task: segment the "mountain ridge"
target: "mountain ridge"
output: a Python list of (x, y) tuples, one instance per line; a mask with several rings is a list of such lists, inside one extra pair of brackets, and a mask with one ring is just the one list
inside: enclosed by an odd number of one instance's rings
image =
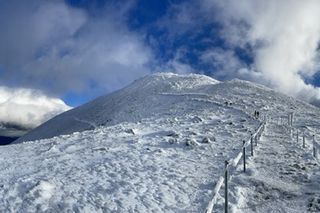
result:
[[(213, 99), (217, 102), (224, 103), (236, 98), (233, 102), (241, 101), (241, 95), (247, 95), (254, 101), (262, 97), (259, 93), (268, 93), (268, 97), (275, 97), (274, 99), (279, 101), (284, 98), (293, 103), (298, 102), (291, 97), (284, 95), (264, 86), (250, 82), (237, 79), (224, 82), (220, 82), (208, 76), (196, 74), (191, 74), (181, 75), (170, 73), (157, 73), (155, 74), (146, 76), (134, 81), (133, 83), (123, 88), (112, 93), (102, 96), (74, 109), (63, 113), (46, 122), (14, 142), (17, 143), (30, 140), (34, 140), (69, 134), (76, 132), (94, 129), (99, 126), (109, 126), (125, 122), (137, 122), (144, 118), (152, 116), (154, 114), (164, 114), (171, 109), (169, 104), (175, 104), (174, 98), (167, 96), (167, 99), (164, 94), (185, 94), (186, 97), (181, 97), (183, 101), (188, 99), (188, 93), (191, 99), (192, 93), (200, 95), (200, 94), (207, 95), (207, 99)], [(238, 105), (238, 109), (243, 110), (250, 114), (256, 109), (267, 110), (260, 106), (257, 108), (256, 104), (246, 103), (250, 110), (243, 109)], [(308, 103), (298, 101), (300, 104), (304, 105)], [(254, 91), (249, 95), (247, 91)]]

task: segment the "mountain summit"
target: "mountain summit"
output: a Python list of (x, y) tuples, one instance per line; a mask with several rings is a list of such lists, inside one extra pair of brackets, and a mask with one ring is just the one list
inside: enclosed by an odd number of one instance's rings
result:
[(189, 111), (196, 111), (200, 112), (207, 108), (209, 103), (213, 103), (223, 105), (229, 103), (232, 108), (239, 110), (248, 114), (252, 114), (254, 110), (259, 110), (263, 112), (270, 110), (284, 111), (288, 109), (292, 111), (304, 106), (313, 107), (307, 104), (276, 92), (268, 88), (249, 82), (236, 79), (231, 81), (221, 82), (207, 76), (195, 74), (181, 75), (170, 73), (157, 73), (137, 80), (128, 86), (110, 94), (98, 98), (88, 103), (61, 114), (48, 121), (17, 140), (13, 143), (18, 143), (25, 141), (35, 140), (54, 137), (54, 136), (71, 134), (71, 133), (94, 129), (100, 126), (110, 126), (124, 122), (139, 122), (143, 119), (155, 116), (180, 116), (189, 114)]
[[(122, 89), (107, 95), (98, 98), (88, 103), (61, 114), (48, 121), (16, 141), (18, 143), (23, 141), (40, 139), (53, 137), (59, 135), (69, 134), (75, 132), (93, 129), (99, 126), (108, 126), (117, 124), (123, 122), (137, 122), (144, 118), (146, 118), (156, 114), (160, 116), (174, 110), (173, 105), (176, 104), (176, 100), (168, 95), (170, 93), (180, 94), (185, 93), (203, 93), (211, 86), (220, 82), (207, 76), (194, 74), (186, 75), (179, 75), (171, 73), (159, 73), (144, 77), (135, 81), (130, 85)], [(179, 97), (176, 97), (178, 102)]]

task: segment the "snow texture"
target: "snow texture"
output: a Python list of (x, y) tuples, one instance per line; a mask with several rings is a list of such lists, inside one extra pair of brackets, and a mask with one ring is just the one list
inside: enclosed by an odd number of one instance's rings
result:
[[(85, 105), (62, 114), (44, 124), (12, 145), (0, 147), (1, 156), (0, 195), (0, 212), (204, 212), (213, 194), (213, 190), (224, 169), (224, 161), (234, 159), (241, 149), (243, 140), (247, 141), (259, 126), (261, 122), (253, 117), (253, 111), (258, 110), (262, 116), (266, 115), (271, 118), (256, 150), (256, 155), (248, 160), (248, 173), (243, 174), (240, 169), (236, 170), (230, 181), (230, 212), (303, 212), (319, 208), (319, 170), (318, 161), (312, 158), (310, 135), (314, 134), (319, 135), (319, 109), (308, 104), (278, 93), (268, 88), (244, 81), (236, 80), (222, 82), (200, 75), (178, 75), (167, 73), (148, 76), (137, 81), (127, 87), (112, 94), (97, 99)], [(287, 127), (283, 124), (289, 112), (294, 112), (294, 127), (308, 132), (307, 147), (303, 149), (290, 134)], [(220, 195), (214, 208), (214, 213), (223, 211), (223, 198), (221, 190)]]

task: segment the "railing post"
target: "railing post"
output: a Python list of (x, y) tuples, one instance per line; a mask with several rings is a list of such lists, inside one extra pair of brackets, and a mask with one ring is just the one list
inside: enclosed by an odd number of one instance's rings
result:
[(228, 213), (228, 168), (227, 170), (228, 165), (228, 161), (225, 161), (225, 213)]
[(313, 135), (313, 155), (316, 159), (317, 155), (316, 148), (315, 139), (315, 135)]
[(253, 135), (251, 132), (250, 144), (251, 142), (251, 156), (254, 156), (254, 152), (253, 141)]
[(243, 141), (243, 171), (246, 172), (246, 154), (245, 141)]

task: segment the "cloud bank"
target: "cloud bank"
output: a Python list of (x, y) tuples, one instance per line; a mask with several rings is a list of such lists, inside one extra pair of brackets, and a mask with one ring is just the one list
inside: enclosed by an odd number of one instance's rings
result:
[(0, 86), (0, 123), (3, 126), (15, 126), (23, 128), (28, 129), (34, 128), (52, 117), (71, 108), (65, 104), (62, 100), (56, 98), (52, 98), (48, 97), (41, 92), (36, 90), (26, 89), (16, 89)]
[[(0, 1), (0, 27), (1, 31), (0, 38), (0, 129), (9, 126), (16, 126), (29, 129), (37, 126), (53, 116), (70, 108), (61, 99), (52, 97), (64, 97), (70, 94), (80, 95), (85, 94), (84, 101), (122, 87), (135, 79), (148, 73), (147, 64), (152, 62), (152, 52), (144, 43), (144, 35), (130, 31), (126, 24), (126, 14), (132, 6), (131, 2), (114, 3), (106, 5), (98, 11), (91, 11), (69, 5), (63, 0), (48, 1), (38, 0), (31, 0), (25, 1), (14, 0), (10, 1)], [(0, 135), (6, 132), (1, 130)]]
[[(246, 48), (245, 45), (249, 45), (253, 50), (253, 63), (248, 67), (243, 67), (239, 66), (240, 74), (245, 73), (249, 78), (257, 80), (257, 71), (260, 82), (262, 77), (265, 83), (287, 94), (301, 98), (308, 101), (320, 100), (320, 89), (306, 83), (315, 73), (319, 71), (319, 56), (320, 26), (319, 22), (320, 18), (320, 1), (316, 0), (301, 1), (297, 0), (270, 0), (268, 1), (244, 0), (240, 2), (232, 0), (207, 0), (202, 3), (202, 8), (207, 14), (215, 12), (210, 18), (222, 24), (223, 28), (221, 35), (231, 48), (239, 47)], [(247, 75), (251, 72), (254, 76)], [(239, 62), (233, 60), (234, 64)], [(247, 71), (243, 72), (245, 68)]]
[(3, 70), (0, 74), (1, 79), (0, 83), (16, 86), (40, 89), (46, 93), (60, 97), (67, 92), (81, 93), (85, 91), (94, 97), (102, 91), (109, 92), (118, 88), (149, 72), (145, 66), (152, 60), (151, 50), (143, 43), (144, 36), (130, 31), (125, 22), (126, 13), (130, 7), (129, 3), (107, 5), (100, 12), (100, 16), (95, 16), (82, 9), (70, 6), (62, 0), (48, 1), (36, 0), (24, 1), (15, 0), (11, 1), (0, 1), (0, 28), (4, 29), (0, 36), (0, 64)]

